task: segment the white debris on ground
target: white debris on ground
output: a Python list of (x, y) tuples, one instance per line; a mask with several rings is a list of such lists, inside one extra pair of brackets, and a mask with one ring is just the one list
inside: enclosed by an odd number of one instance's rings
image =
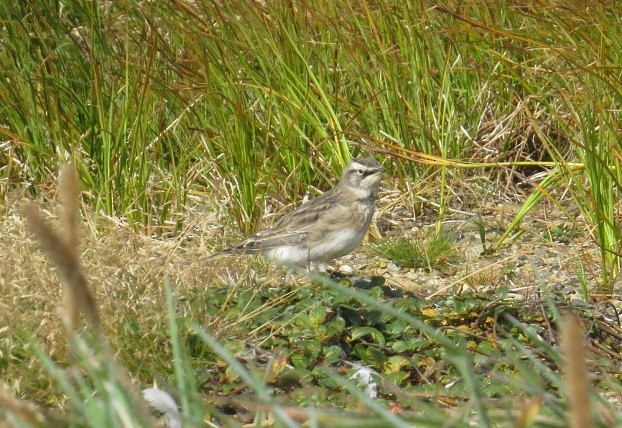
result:
[(353, 367), (357, 370), (348, 378), (352, 380), (356, 380), (361, 387), (365, 387), (364, 392), (371, 398), (377, 398), (377, 386), (376, 379), (380, 376), (375, 371), (368, 367), (356, 364)]
[(149, 406), (151, 408), (161, 416), (167, 428), (182, 428), (182, 416), (178, 408), (176, 403), (169, 393), (157, 388), (148, 388), (143, 391), (143, 395)]

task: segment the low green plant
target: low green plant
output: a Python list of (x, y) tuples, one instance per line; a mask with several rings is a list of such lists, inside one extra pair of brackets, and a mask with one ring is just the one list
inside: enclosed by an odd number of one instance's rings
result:
[(385, 241), (374, 245), (374, 252), (379, 255), (393, 261), (402, 267), (412, 268), (431, 269), (443, 270), (453, 265), (458, 259), (458, 254), (453, 242), (447, 234), (441, 232), (431, 237), (421, 240), (403, 238), (399, 238), (394, 241)]
[(582, 232), (578, 229), (578, 225), (574, 224), (564, 223), (559, 224), (555, 224), (552, 228), (548, 229), (544, 232), (545, 235), (550, 241), (568, 244), (572, 242), (572, 240), (580, 236)]

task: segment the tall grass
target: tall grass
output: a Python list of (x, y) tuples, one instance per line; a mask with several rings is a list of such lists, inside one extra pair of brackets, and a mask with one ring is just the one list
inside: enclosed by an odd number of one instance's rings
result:
[[(30, 183), (33, 191), (51, 182), (60, 161), (74, 160), (89, 196), (89, 204), (110, 215), (120, 216), (147, 233), (159, 233), (182, 220), (187, 193), (197, 184), (230, 194), (232, 218), (245, 234), (260, 227), (266, 194), (294, 200), (310, 186), (327, 189), (351, 154), (371, 149), (390, 157), (382, 143), (388, 140), (406, 149), (445, 158), (495, 163), (502, 161), (553, 161), (570, 174), (555, 186), (570, 187), (602, 250), (603, 287), (609, 291), (619, 271), (619, 226), (616, 221), (620, 186), (617, 125), (619, 121), (621, 24), (616, 6), (488, 4), (477, 1), (441, 4), (381, 2), (210, 2), (38, 2), (5, 1), (0, 5), (1, 39), (0, 124), (3, 190), (17, 183)], [(398, 161), (386, 163), (396, 181), (415, 181), (418, 177), (439, 173), (439, 221), (454, 198), (449, 190), (465, 174), (448, 167), (434, 168)], [(217, 169), (220, 185), (191, 179), (212, 168)], [(566, 162), (581, 161), (585, 169), (566, 168)]]
[[(347, 141), (362, 138), (372, 145), (386, 134), (416, 151), (448, 157), (469, 157), (478, 151), (486, 127), (512, 112), (523, 102), (560, 111), (560, 93), (565, 93), (579, 112), (590, 105), (579, 95), (590, 87), (583, 77), (586, 72), (604, 81), (596, 93), (614, 101), (617, 79), (607, 64), (614, 64), (617, 43), (615, 9), (600, 8), (586, 15), (580, 7), (484, 6), (477, 1), (462, 3), (459, 10), (413, 2), (399, 6), (388, 1), (369, 3), (339, 3), (235, 2), (151, 3), (139, 6), (125, 1), (105, 4), (70, 2), (61, 7), (53, 3), (38, 4), (36, 12), (27, 2), (8, 2), (0, 10), (7, 33), (2, 51), (5, 74), (12, 79), (3, 82), (7, 107), (2, 114), (22, 158), (27, 156), (40, 173), (32, 178), (43, 179), (64, 151), (86, 163), (94, 185), (101, 191), (98, 200), (104, 210), (126, 212), (133, 206), (148, 212), (149, 178), (161, 170), (183, 175), (195, 160), (183, 154), (224, 156), (223, 175), (273, 159), (266, 172), (284, 174), (295, 169), (298, 180), (313, 181), (311, 160), (325, 160), (331, 166), (347, 162), (350, 152)], [(558, 129), (560, 117), (552, 114), (539, 118), (540, 125)], [(495, 146), (509, 152), (520, 141), (517, 134)], [(261, 180), (256, 174), (242, 174), (242, 189), (251, 189), (245, 182)], [(137, 189), (125, 189), (123, 180), (131, 179)], [(602, 66), (585, 68), (601, 55)], [(395, 166), (404, 175), (412, 166)], [(525, 123), (512, 124), (530, 132)], [(600, 111), (603, 120), (611, 113)], [(561, 135), (552, 143), (563, 143)]]

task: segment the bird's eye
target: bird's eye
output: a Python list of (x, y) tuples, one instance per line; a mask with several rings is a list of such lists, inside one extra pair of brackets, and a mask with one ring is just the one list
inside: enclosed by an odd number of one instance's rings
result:
[(366, 172), (362, 169), (358, 169), (360, 170), (357, 170), (357, 173), (360, 175), (364, 175), (365, 173)]

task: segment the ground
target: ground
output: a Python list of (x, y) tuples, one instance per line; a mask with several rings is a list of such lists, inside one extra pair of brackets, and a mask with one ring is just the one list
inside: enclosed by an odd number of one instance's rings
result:
[[(145, 384), (170, 376), (170, 348), (165, 313), (165, 285), (173, 287), (179, 318), (198, 321), (247, 364), (267, 365), (269, 361), (283, 361), (273, 373), (275, 390), (301, 406), (312, 404), (300, 394), (311, 387), (323, 391), (315, 393), (315, 405), (331, 404), (348, 407), (348, 397), (337, 394), (316, 369), (328, 363), (345, 374), (357, 367), (368, 366), (385, 376), (379, 395), (403, 409), (408, 407), (407, 393), (415, 385), (452, 385), (461, 377), (444, 362), (443, 350), (434, 344), (434, 339), (380, 313), (372, 307), (350, 299), (303, 276), (295, 276), (285, 283), (286, 272), (249, 255), (209, 261), (210, 254), (235, 241), (236, 232), (226, 220), (226, 207), (198, 203), (189, 208), (183, 230), (168, 237), (145, 237), (121, 222), (83, 209), (82, 261), (99, 304), (106, 331), (138, 382)], [(511, 331), (514, 318), (528, 326), (545, 342), (558, 345), (556, 315), (546, 308), (549, 297), (562, 310), (580, 314), (588, 331), (590, 363), (602, 392), (608, 376), (618, 377), (622, 332), (617, 316), (621, 308), (619, 296), (598, 304), (598, 248), (580, 223), (568, 220), (568, 211), (544, 202), (521, 223), (522, 235), (496, 252), (484, 255), (516, 214), (517, 204), (506, 201), (484, 204), (479, 210), (450, 209), (439, 223), (432, 203), (416, 209), (412, 199), (387, 190), (380, 197), (377, 217), (368, 241), (357, 251), (335, 262), (333, 277), (350, 287), (399, 307), (451, 338), (466, 333), (466, 346), (475, 353), (475, 365), (497, 374), (510, 375), (514, 370), (501, 369), (490, 360), (506, 349), (502, 331)], [(62, 362), (67, 358), (64, 335), (58, 313), (61, 285), (34, 239), (25, 230), (17, 199), (10, 202), (3, 218), (1, 244), (6, 250), (1, 269), (3, 344), (2, 374), (13, 393), (42, 403), (56, 400), (49, 380), (27, 369), (38, 363), (20, 344), (20, 331), (36, 336), (53, 359)], [(188, 341), (205, 393), (235, 397), (246, 389), (189, 336)], [(439, 229), (451, 245), (421, 267), (402, 267), (403, 261), (383, 257), (381, 247), (399, 240), (422, 243), (423, 250)], [(463, 388), (436, 399), (450, 407), (465, 399)], [(490, 399), (503, 396), (503, 387), (490, 382)], [(533, 347), (533, 340), (518, 333), (525, 346)], [(243, 406), (237, 406), (238, 417), (244, 421)], [(520, 412), (515, 403), (505, 403)], [(602, 357), (610, 358), (603, 367)]]

